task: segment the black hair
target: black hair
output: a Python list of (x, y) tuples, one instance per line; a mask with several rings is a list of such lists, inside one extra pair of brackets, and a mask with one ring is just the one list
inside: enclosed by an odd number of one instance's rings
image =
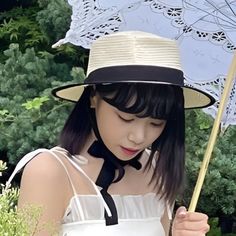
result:
[[(160, 194), (166, 200), (171, 204), (175, 199), (178, 194), (182, 192), (183, 188), (184, 175), (185, 153), (185, 128), (184, 105), (183, 89), (179, 86), (162, 84), (132, 83), (114, 83), (116, 84), (96, 85), (95, 91), (107, 102), (124, 112), (135, 114), (139, 117), (149, 117), (166, 120), (166, 124), (162, 133), (156, 141), (151, 146), (151, 153), (145, 168), (148, 169), (152, 167), (154, 162), (154, 170), (151, 181), (155, 184), (156, 192)], [(79, 100), (76, 104), (63, 129), (60, 138), (60, 145), (72, 154), (78, 154), (84, 145), (88, 136), (92, 129), (90, 118), (90, 98), (94, 93), (93, 87), (87, 87)]]

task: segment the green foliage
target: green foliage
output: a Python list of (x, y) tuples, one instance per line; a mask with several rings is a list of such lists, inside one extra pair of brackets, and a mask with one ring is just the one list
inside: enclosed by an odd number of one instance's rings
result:
[(224, 234), (221, 236), (236, 236), (236, 234), (234, 233), (230, 233), (228, 234)]
[(39, 97), (32, 99), (34, 100), (27, 101), (27, 102), (22, 104), (22, 106), (26, 108), (28, 110), (34, 109), (39, 110), (41, 106), (42, 106), (44, 102), (48, 101), (50, 99), (46, 96), (42, 96), (44, 97)]
[(20, 52), (18, 45), (13, 44), (4, 53), (7, 58), (4, 64), (0, 64), (0, 88), (1, 92), (0, 97), (0, 151), (7, 151), (7, 155), (11, 163), (16, 163), (23, 155), (32, 150), (41, 147), (50, 147), (56, 144), (58, 133), (60, 132), (63, 125), (71, 108), (72, 103), (62, 102), (57, 99), (55, 100), (51, 95), (51, 89), (62, 84), (70, 83), (75, 79), (83, 81), (84, 74), (82, 69), (74, 68), (71, 72), (69, 67), (65, 64), (59, 64), (54, 62), (54, 57), (49, 53), (42, 53), (43, 57), (38, 57), (33, 48), (27, 49), (25, 53)]
[(215, 217), (216, 218), (210, 218), (208, 222), (210, 226), (210, 230), (207, 234), (207, 236), (221, 236), (221, 231), (219, 227), (218, 226), (219, 219)]
[(223, 234), (222, 235), (221, 230), (219, 226), (219, 218), (215, 217), (211, 218), (208, 221), (208, 222), (210, 226), (210, 231), (205, 235), (210, 236), (236, 236), (236, 234), (235, 233), (231, 233)]
[[(25, 15), (30, 16), (35, 12), (35, 9), (33, 8), (37, 7), (37, 3), (36, 5), (35, 2), (37, 0), (32, 1), (33, 0), (28, 0), (32, 2), (30, 3), (32, 4), (28, 4), (28, 8), (24, 8), (20, 5), (16, 5), (15, 7), (10, 10), (6, 11), (2, 11), (0, 14), (0, 20), (1, 24), (4, 20), (8, 20), (12, 18), (14, 19), (21, 15), (23, 13), (25, 13)], [(22, 0), (24, 1), (26, 0)]]
[(2, 176), (2, 172), (7, 169), (7, 167), (6, 163), (1, 160), (0, 161), (0, 176)]
[[(218, 137), (216, 145), (214, 149), (209, 167), (198, 204), (198, 210), (205, 212), (210, 216), (215, 216), (223, 213), (224, 214), (228, 215), (236, 213), (236, 135), (236, 127), (233, 126), (228, 128), (224, 134)], [(212, 118), (200, 111), (188, 111), (186, 114), (186, 148), (187, 154), (186, 161), (187, 167), (188, 187), (184, 199), (186, 205), (189, 205), (190, 199), (192, 195), (193, 191), (206, 148), (213, 122)]]
[(43, 8), (42, 10), (38, 12), (37, 16), (37, 20), (43, 31), (48, 35), (51, 40), (51, 42), (55, 42), (60, 39), (63, 38), (66, 32), (69, 28), (71, 19), (71, 14), (72, 12), (70, 7), (67, 2), (68, 1), (62, 0), (56, 0), (52, 1), (50, 0), (38, 0), (39, 6)]
[[(39, 5), (42, 9), (37, 13), (37, 17), (36, 19), (42, 30), (49, 40), (49, 44), (51, 45), (55, 43), (60, 39), (64, 38), (65, 35), (70, 26), (71, 16), (72, 11), (67, 1), (63, 0), (57, 0), (53, 1), (47, 0), (38, 0)], [(65, 62), (68, 64), (79, 66), (84, 68), (87, 66), (88, 56), (88, 50), (84, 49), (80, 47), (77, 47), (68, 43), (54, 49), (47, 49), (56, 55), (55, 60), (59, 62)]]
[(39, 49), (43, 47), (44, 44), (48, 45), (48, 39), (46, 35), (42, 31), (36, 20), (36, 14), (40, 9), (37, 7), (31, 7), (26, 9), (21, 7), (17, 7), (10, 11), (1, 13), (0, 14), (1, 23), (0, 28), (0, 35), (1, 49), (2, 53), (5, 49), (7, 49), (10, 43), (18, 43), (20, 46), (20, 50), (24, 50), (29, 47), (34, 47)]
[[(55, 60), (60, 63), (66, 62), (67, 64), (79, 66), (86, 67), (88, 58), (88, 50), (69, 44), (63, 45), (60, 47), (55, 49), (51, 49), (51, 45), (61, 38), (63, 38), (66, 32), (69, 28), (71, 17), (71, 10), (68, 4), (65, 0), (47, 1), (49, 0), (39, 0), (38, 3), (27, 8), (17, 7), (7, 12), (0, 13), (0, 40), (1, 48), (0, 52), (2, 52), (8, 48), (10, 43), (16, 43), (20, 45), (20, 49), (23, 53), (27, 47), (34, 47), (38, 54), (46, 50), (50, 53), (56, 55)], [(0, 62), (3, 62), (6, 58), (3, 53), (0, 53)]]
[(67, 64), (71, 64), (73, 67), (74, 65), (85, 68), (87, 67), (88, 57), (88, 50), (84, 49), (81, 47), (77, 47), (71, 44), (67, 43), (68, 44), (61, 45), (61, 46), (54, 49), (53, 52), (55, 55), (55, 60), (59, 62), (66, 62)]

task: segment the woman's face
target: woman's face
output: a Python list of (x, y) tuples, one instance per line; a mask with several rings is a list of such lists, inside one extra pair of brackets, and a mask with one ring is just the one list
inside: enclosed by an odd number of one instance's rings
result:
[(146, 148), (150, 146), (160, 135), (165, 127), (166, 121), (162, 120), (154, 119), (149, 117), (145, 118), (140, 118), (133, 114), (123, 112), (119, 110), (115, 107), (104, 101), (98, 94), (91, 98), (91, 106), (95, 108), (95, 112), (96, 116), (98, 129), (101, 137), (104, 143), (109, 150), (117, 157), (122, 160), (127, 160), (131, 159)]

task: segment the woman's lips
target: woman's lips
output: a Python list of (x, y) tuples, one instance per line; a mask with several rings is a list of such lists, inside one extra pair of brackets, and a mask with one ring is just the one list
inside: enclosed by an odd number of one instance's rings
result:
[(131, 156), (132, 155), (136, 154), (139, 150), (138, 149), (126, 148), (122, 146), (121, 147), (122, 151), (127, 155)]

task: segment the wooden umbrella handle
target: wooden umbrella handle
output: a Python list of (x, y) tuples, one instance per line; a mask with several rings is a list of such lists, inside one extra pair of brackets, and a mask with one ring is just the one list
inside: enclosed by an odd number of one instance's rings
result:
[(233, 83), (233, 81), (236, 75), (236, 53), (235, 51), (232, 62), (230, 66), (228, 74), (226, 80), (225, 85), (222, 96), (220, 102), (216, 118), (215, 119), (211, 133), (208, 143), (207, 147), (202, 164), (200, 170), (196, 184), (194, 190), (190, 204), (188, 211), (193, 212), (195, 211), (196, 207), (200, 194), (201, 190), (205, 177), (210, 160), (213, 149), (215, 144), (223, 113), (227, 103), (229, 95), (231, 91)]

